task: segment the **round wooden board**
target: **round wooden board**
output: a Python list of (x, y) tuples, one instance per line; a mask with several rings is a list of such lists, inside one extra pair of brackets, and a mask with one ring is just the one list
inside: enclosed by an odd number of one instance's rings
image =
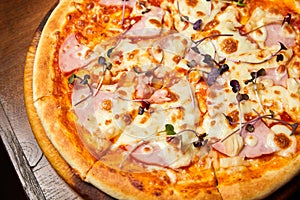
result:
[(34, 135), (41, 149), (49, 162), (56, 171), (79, 195), (85, 199), (96, 200), (112, 200), (113, 198), (102, 192), (96, 188), (89, 184), (83, 181), (74, 173), (70, 167), (61, 156), (51, 143), (47, 136), (41, 123), (33, 104), (32, 83), (33, 66), (35, 57), (35, 54), (43, 27), (50, 14), (53, 9), (52, 9), (42, 22), (35, 33), (28, 51), (27, 53), (24, 71), (24, 95), (27, 113), (30, 124)]
[[(35, 33), (28, 51), (25, 64), (24, 75), (24, 94), (27, 113), (30, 124), (34, 135), (41, 149), (51, 165), (56, 171), (79, 195), (85, 199), (98, 200), (110, 200), (114, 199), (91, 185), (83, 181), (74, 173), (70, 167), (51, 143), (46, 134), (35, 109), (33, 104), (32, 83), (33, 65), (36, 51), (39, 41), (40, 37), (43, 27), (49, 16), (54, 8), (47, 14)], [(294, 177), (291, 181), (271, 195), (265, 199), (274, 200), (281, 200), (292, 199), (300, 195), (300, 174), (299, 176)]]

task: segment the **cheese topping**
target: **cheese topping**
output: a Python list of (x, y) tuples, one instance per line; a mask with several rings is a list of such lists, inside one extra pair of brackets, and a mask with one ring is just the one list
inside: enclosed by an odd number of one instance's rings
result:
[[(98, 157), (115, 152), (122, 154), (119, 167), (124, 167), (129, 162), (150, 166), (177, 168), (187, 166), (203, 154), (202, 146), (207, 145), (228, 156), (220, 162), (221, 167), (244, 164), (243, 157), (253, 158), (276, 152), (282, 156), (289, 156), (296, 151), (296, 138), (291, 133), (291, 124), (280, 117), (280, 113), (287, 112), (295, 122), (299, 122), (300, 102), (300, 84), (299, 77), (293, 73), (299, 69), (295, 65), (299, 59), (293, 50), (298, 40), (295, 27), (283, 21), (283, 15), (258, 8), (250, 12), (237, 6), (235, 2), (230, 3), (223, 1), (193, 1), (177, 0), (165, 2), (160, 6), (138, 1), (126, 1), (126, 9), (122, 10), (123, 2), (115, 1), (111, 2), (117, 11), (113, 14), (118, 16), (115, 21), (103, 20), (113, 24), (105, 34), (116, 37), (101, 38), (101, 42), (94, 40), (89, 44), (83, 44), (81, 40), (72, 33), (64, 40), (59, 52), (59, 65), (62, 72), (74, 72), (72, 92), (72, 105), (77, 118), (77, 125), (80, 130), (84, 127), (85, 131), (82, 136), (84, 142), (95, 141)], [(106, 1), (100, 1), (100, 4), (109, 7)], [(279, 124), (271, 126), (272, 120)]]

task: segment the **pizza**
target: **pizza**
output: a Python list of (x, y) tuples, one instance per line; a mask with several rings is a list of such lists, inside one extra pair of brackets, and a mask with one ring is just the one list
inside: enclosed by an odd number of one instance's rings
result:
[(77, 176), (83, 181), (117, 199), (261, 199), (271, 194), (298, 174), (300, 170), (300, 130), (298, 126), (300, 116), (300, 2), (291, 0), (239, 0), (235, 1), (223, 0), (61, 0), (45, 25), (37, 49), (32, 74), (32, 98), (35, 109), (48, 139)]

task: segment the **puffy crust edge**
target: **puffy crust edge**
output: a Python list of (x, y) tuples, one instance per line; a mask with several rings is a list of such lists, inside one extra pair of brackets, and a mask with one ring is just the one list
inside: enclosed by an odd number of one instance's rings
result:
[[(251, 199), (262, 199), (268, 196), (287, 183), (295, 176), (300, 173), (300, 155), (296, 156), (298, 157), (291, 158), (289, 162), (281, 168), (272, 170), (268, 170), (264, 175), (258, 178), (252, 179), (248, 181), (238, 182), (231, 184), (225, 185), (219, 182), (218, 189), (221, 195), (224, 200), (229, 199), (244, 199), (242, 200)], [(217, 174), (217, 179), (220, 178)]]
[(215, 185), (208, 186), (203, 184), (203, 188), (195, 188), (196, 190), (191, 189), (191, 193), (187, 192), (181, 191), (176, 190), (176, 186), (168, 185), (164, 185), (164, 179), (163, 181), (164, 172), (154, 171), (153, 174), (147, 172), (143, 173), (139, 173), (123, 172), (118, 170), (112, 169), (107, 166), (100, 161), (99, 161), (92, 168), (87, 175), (86, 180), (87, 181), (114, 197), (118, 199), (129, 199), (136, 200), (145, 199), (149, 200), (164, 199), (172, 200), (185, 199), (200, 199), (215, 200), (222, 199)]
[(34, 37), (31, 45), (27, 54), (24, 73), (24, 95), (26, 107), (26, 110), (31, 127), (38, 144), (41, 148), (45, 156), (51, 165), (62, 178), (76, 191), (88, 199), (110, 199), (110, 197), (94, 187), (89, 184), (85, 182), (78, 176), (74, 172), (72, 167), (68, 164), (64, 158), (62, 158), (60, 153), (53, 145), (46, 134), (45, 128), (42, 124), (41, 118), (38, 116), (36, 108), (34, 105), (32, 89), (32, 84), (33, 64), (35, 56), (36, 47), (41, 34), (38, 30)]

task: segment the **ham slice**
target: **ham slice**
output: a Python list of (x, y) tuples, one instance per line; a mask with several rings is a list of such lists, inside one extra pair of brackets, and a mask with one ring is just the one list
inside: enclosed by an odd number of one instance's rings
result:
[(151, 96), (154, 92), (155, 88), (151, 87), (146, 81), (148, 80), (144, 80), (148, 77), (143, 76), (139, 76), (138, 79), (138, 83), (136, 87), (136, 98), (145, 99), (150, 98)]
[(286, 87), (286, 82), (288, 79), (288, 74), (286, 69), (281, 71), (280, 66), (277, 68), (269, 68), (265, 69), (266, 71), (266, 75), (264, 76), (262, 76), (259, 78), (263, 80), (266, 79), (272, 80), (274, 85)]
[(162, 8), (156, 7), (151, 7), (151, 10), (143, 15), (141, 19), (141, 20), (136, 23), (130, 28), (126, 34), (126, 36), (131, 37), (141, 37), (150, 38), (154, 37), (159, 36), (162, 30), (162, 21), (164, 13), (164, 11)]
[(255, 128), (254, 132), (251, 133), (244, 130), (242, 134), (242, 136), (244, 139), (250, 136), (256, 138), (257, 142), (256, 144), (250, 145), (246, 143), (244, 147), (239, 154), (239, 156), (244, 157), (253, 158), (273, 153), (275, 150), (267, 145), (267, 138), (269, 134), (274, 134), (271, 129), (266, 126), (260, 119), (259, 121), (254, 124), (253, 124)]
[(82, 67), (87, 63), (86, 56), (87, 54), (90, 49), (87, 47), (78, 42), (76, 38), (74, 33), (72, 33), (66, 38), (61, 47), (59, 51), (59, 65), (62, 72), (70, 72), (74, 70)]
[(147, 101), (151, 103), (163, 103), (169, 101), (171, 101), (171, 98), (168, 97), (169, 92), (167, 91), (169, 90), (163, 89), (160, 89), (156, 90), (153, 94)]
[(201, 64), (202, 60), (203, 60), (203, 56), (201, 54), (197, 53), (191, 49), (189, 49), (189, 50), (185, 55), (185, 59), (189, 61), (190, 63), (193, 59), (196, 63), (197, 64), (199, 64), (197, 65)]
[[(260, 120), (253, 124), (253, 125), (255, 129), (252, 133), (248, 132), (244, 129), (242, 132), (242, 137), (245, 143), (243, 147), (238, 154), (238, 156), (242, 157), (253, 158), (272, 153), (276, 151), (271, 147), (267, 145), (267, 139), (269, 134), (274, 134), (271, 129), (270, 129)], [(225, 144), (225, 141), (220, 141), (212, 145), (213, 148), (222, 153), (226, 155), (230, 154), (227, 150), (233, 147), (228, 148)], [(237, 143), (228, 143), (234, 145)], [(234, 133), (237, 134), (239, 133)]]
[(268, 46), (278, 45), (278, 42), (282, 42), (285, 46), (289, 47), (293, 47), (295, 44), (295, 37), (289, 36), (287, 36), (283, 35), (283, 29), (281, 24), (271, 24), (267, 26), (266, 25), (267, 37), (265, 41), (265, 45)]
[(181, 166), (185, 166), (189, 164), (189, 162), (178, 162), (179, 161), (182, 157), (182, 152), (177, 148), (173, 146), (166, 144), (163, 142), (149, 142), (143, 144), (138, 147), (131, 153), (131, 157), (141, 163), (149, 165), (163, 166), (165, 167), (175, 165)]
[(76, 81), (73, 89), (72, 96), (72, 100), (73, 108), (78, 118), (78, 122), (81, 124), (86, 124), (91, 116), (93, 116), (96, 111), (97, 113), (97, 110), (102, 109), (100, 107), (103, 101), (106, 100), (112, 100), (113, 96), (113, 94), (111, 93), (99, 91), (97, 95), (95, 96), (91, 96), (81, 103), (75, 106), (75, 104), (76, 104), (89, 95), (90, 95), (90, 91), (88, 87), (88, 86), (80, 84), (78, 79)]
[(150, 165), (167, 166), (170, 164), (167, 158), (167, 157), (168, 156), (163, 154), (167, 152), (165, 152), (157, 145), (152, 144), (148, 143), (149, 144), (144, 144), (140, 146), (134, 151), (132, 152), (131, 156), (135, 159), (142, 163)]

